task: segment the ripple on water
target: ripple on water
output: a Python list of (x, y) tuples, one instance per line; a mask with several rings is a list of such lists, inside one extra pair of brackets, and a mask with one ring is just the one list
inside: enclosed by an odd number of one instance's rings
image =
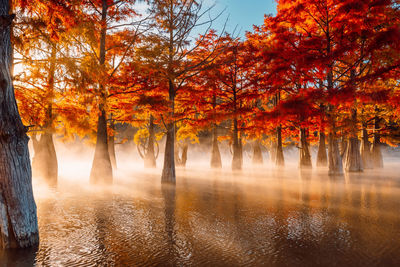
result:
[(35, 262), (39, 266), (237, 266), (400, 266), (400, 185), (395, 178), (382, 176), (379, 181), (367, 176), (348, 177), (344, 180), (330, 180), (319, 173), (297, 174), (282, 172), (278, 178), (270, 171), (268, 179), (255, 172), (247, 177), (228, 178), (229, 173), (222, 171), (216, 177), (210, 173), (210, 178), (203, 178), (194, 173), (192, 177), (180, 177), (176, 189), (165, 189), (160, 187), (158, 179), (124, 181), (108, 190), (66, 184), (49, 189), (42, 185), (35, 185), (35, 196), (37, 201), (41, 242), (37, 251), (2, 251), (0, 257), (5, 266), (30, 266)]

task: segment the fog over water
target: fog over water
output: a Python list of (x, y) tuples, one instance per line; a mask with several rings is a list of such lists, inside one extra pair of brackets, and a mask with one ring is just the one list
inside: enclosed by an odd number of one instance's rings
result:
[(329, 177), (325, 168), (300, 171), (297, 166), (297, 150), (286, 150), (286, 168), (275, 168), (268, 160), (266, 152), (263, 167), (252, 167), (250, 158), (245, 154), (243, 171), (232, 172), (230, 166), (230, 155), (227, 149), (223, 150), (224, 169), (212, 171), (209, 167), (209, 148), (200, 148), (189, 150), (187, 168), (177, 168), (177, 187), (161, 185), (160, 178), (163, 154), (159, 156), (157, 169), (144, 169), (142, 161), (133, 146), (117, 147), (118, 168), (114, 174), (114, 185), (105, 187), (89, 185), (89, 176), (93, 153), (92, 149), (57, 144), (60, 177), (57, 186), (48, 186), (34, 176), (34, 193), (37, 204), (41, 243), (37, 250), (12, 250), (0, 252), (1, 266), (74, 266), (180, 266), (184, 265), (209, 266), (400, 266), (400, 158), (396, 152), (385, 152), (385, 168), (381, 170), (368, 170), (362, 173), (353, 173), (338, 177)]

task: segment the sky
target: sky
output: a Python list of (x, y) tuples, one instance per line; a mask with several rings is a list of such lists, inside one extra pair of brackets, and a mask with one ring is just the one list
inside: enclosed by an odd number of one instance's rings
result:
[(237, 26), (237, 31), (241, 30), (240, 31), (239, 35), (244, 37), (245, 31), (250, 31), (253, 29), (252, 25), (261, 25), (263, 22), (264, 14), (276, 14), (276, 2), (273, 0), (212, 0), (209, 2), (215, 2), (216, 6), (216, 9), (221, 10), (226, 9), (222, 19), (219, 19), (219, 22), (214, 26), (218, 29), (220, 27), (222, 28), (224, 23), (227, 16), (229, 16), (227, 27), (229, 33)]

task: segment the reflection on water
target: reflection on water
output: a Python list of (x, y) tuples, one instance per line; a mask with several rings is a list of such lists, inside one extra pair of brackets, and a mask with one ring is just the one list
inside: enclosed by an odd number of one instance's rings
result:
[(39, 249), (0, 251), (1, 266), (61, 266), (148, 266), (157, 265), (236, 266), (240, 265), (273, 266), (400, 266), (400, 180), (387, 171), (374, 171), (337, 177), (325, 176), (326, 170), (298, 171), (260, 169), (236, 174), (226, 171), (180, 170), (176, 188), (159, 184), (159, 174), (143, 175), (132, 174), (132, 179), (117, 180), (112, 188), (104, 189), (62, 180), (56, 188), (35, 184), (35, 193), (38, 209), (41, 242)]

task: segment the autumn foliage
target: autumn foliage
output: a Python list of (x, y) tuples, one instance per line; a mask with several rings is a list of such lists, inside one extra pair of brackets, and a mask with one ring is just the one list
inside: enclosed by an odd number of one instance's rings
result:
[[(382, 144), (397, 146), (400, 142), (400, 90), (399, 86), (400, 48), (400, 13), (398, 1), (382, 0), (365, 1), (347, 0), (278, 0), (276, 15), (265, 16), (264, 24), (256, 26), (243, 39), (209, 28), (198, 36), (192, 36), (203, 7), (199, 1), (144, 1), (151, 12), (140, 13), (136, 1), (86, 0), (53, 1), (41, 0), (37, 1), (13, 1), (17, 19), (14, 28), (14, 54), (16, 94), (21, 115), (32, 136), (50, 133), (65, 140), (85, 137), (93, 143), (106, 142), (115, 160), (114, 143), (116, 138), (122, 142), (135, 140), (143, 157), (158, 147), (164, 134), (177, 150), (185, 150), (192, 143), (197, 143), (199, 132), (206, 132), (213, 138), (212, 166), (220, 166), (218, 143), (225, 139), (233, 155), (232, 168), (242, 168), (244, 145), (253, 144), (255, 153), (261, 154), (260, 146), (266, 147), (276, 164), (284, 165), (283, 146), (296, 146), (299, 150), (301, 167), (312, 167), (310, 145), (319, 145), (317, 166), (328, 165), (331, 174), (342, 174), (342, 162), (346, 171), (360, 171), (365, 168), (381, 166), (380, 148)], [(138, 132), (128, 138), (118, 137), (122, 125), (129, 125)], [(99, 125), (104, 122), (107, 128), (101, 136)], [(155, 166), (154, 155), (150, 155), (151, 166)], [(183, 155), (177, 155), (176, 160), (182, 160)]]

